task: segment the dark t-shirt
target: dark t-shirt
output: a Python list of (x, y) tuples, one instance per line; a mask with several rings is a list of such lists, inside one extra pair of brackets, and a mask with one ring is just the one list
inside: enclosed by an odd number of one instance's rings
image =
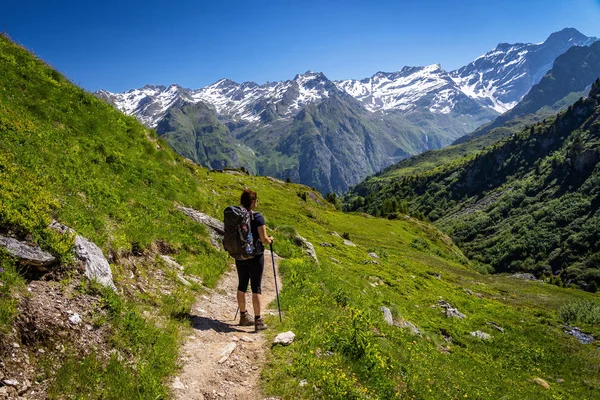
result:
[(253, 242), (258, 254), (262, 254), (264, 251), (264, 247), (262, 243), (257, 229), (261, 226), (266, 225), (265, 220), (261, 213), (252, 211), (251, 220), (251, 230), (253, 237)]

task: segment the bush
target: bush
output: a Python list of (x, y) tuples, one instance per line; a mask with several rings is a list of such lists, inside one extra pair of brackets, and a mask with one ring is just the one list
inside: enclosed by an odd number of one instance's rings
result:
[(588, 300), (584, 300), (580, 301), (567, 303), (560, 308), (560, 317), (566, 324), (581, 323), (596, 325), (600, 324), (600, 302)]

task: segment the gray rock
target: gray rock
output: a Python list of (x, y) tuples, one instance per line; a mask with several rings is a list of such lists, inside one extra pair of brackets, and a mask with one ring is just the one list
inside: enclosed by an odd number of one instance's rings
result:
[(297, 234), (294, 238), (296, 244), (304, 248), (305, 250), (305, 254), (311, 257), (318, 263), (318, 259), (313, 245), (303, 237)]
[(466, 316), (460, 312), (457, 308), (454, 307), (450, 304), (443, 300), (438, 300), (438, 305), (444, 309), (444, 312), (448, 318), (453, 318), (464, 319)]
[(182, 266), (170, 257), (165, 255), (160, 255), (161, 259), (163, 259), (169, 267), (175, 268), (181, 271), (185, 270), (184, 269), (184, 267)]
[(9, 254), (19, 259), (19, 262), (24, 265), (39, 267), (46, 267), (59, 262), (56, 258), (49, 253), (42, 250), (37, 245), (33, 246), (10, 237), (0, 236), (0, 246), (5, 247)]
[(566, 328), (565, 333), (574, 337), (581, 343), (584, 344), (590, 344), (594, 342), (595, 338), (591, 335), (586, 334), (582, 332), (579, 328), (575, 327), (567, 326), (564, 327)]
[(82, 322), (82, 320), (79, 314), (75, 313), (69, 317), (69, 320), (72, 324), (77, 325)]
[(224, 348), (221, 354), (221, 357), (218, 362), (220, 364), (224, 363), (229, 357), (235, 349), (236, 349), (237, 345), (235, 342), (231, 342)]
[(281, 333), (276, 336), (273, 342), (273, 345), (282, 344), (280, 345), (286, 346), (292, 344), (295, 338), (295, 334), (291, 331), (287, 332)]
[(191, 283), (180, 274), (178, 274), (177, 277), (180, 282), (185, 286), (190, 287), (191, 285)]
[(380, 258), (376, 253), (372, 252), (368, 253), (369, 256), (373, 258), (379, 259)]
[(63, 234), (70, 233), (75, 235), (75, 245), (74, 249), (76, 257), (84, 264), (85, 270), (85, 276), (90, 280), (94, 280), (104, 286), (116, 291), (116, 288), (113, 282), (111, 269), (109, 263), (99, 247), (87, 239), (81, 236), (76, 234), (74, 230), (54, 220), (49, 227)]
[(362, 262), (364, 263), (362, 264), (368, 264), (379, 265), (379, 262), (375, 260), (366, 260)]
[(321, 242), (320, 245), (324, 247), (332, 247), (334, 246), (330, 243), (326, 242)]
[(492, 336), (484, 332), (477, 330), (479, 331), (470, 332), (471, 335), (478, 338), (482, 340), (491, 340), (492, 338)]
[(348, 246), (352, 247), (356, 247), (356, 245), (354, 243), (347, 239), (344, 239), (343, 243)]
[(83, 262), (85, 266), (85, 274), (88, 279), (97, 281), (97, 282), (106, 287), (116, 290), (116, 288), (113, 282), (111, 269), (107, 260), (99, 247), (90, 241), (78, 235), (75, 241), (75, 251), (77, 258)]
[(537, 280), (535, 276), (533, 274), (529, 273), (516, 273), (510, 276), (512, 278), (526, 280), (533, 280), (533, 281)]
[(175, 377), (172, 387), (175, 389), (181, 390), (185, 390), (186, 388), (184, 384), (181, 381), (179, 377)]
[(487, 325), (489, 325), (496, 329), (497, 330), (503, 333), (504, 333), (504, 328), (503, 328), (497, 324), (493, 322), (488, 322)]
[(223, 222), (219, 220), (201, 212), (188, 207), (177, 206), (178, 209), (191, 218), (197, 222), (206, 226), (207, 226), (210, 238), (211, 243), (216, 249), (221, 250), (221, 245), (224, 233), (224, 226)]
[(16, 379), (6, 379), (3, 381), (4, 385), (8, 386), (17, 387), (19, 383)]
[(386, 307), (383, 306), (379, 309), (383, 312), (384, 318), (384, 319), (388, 325), (393, 325), (394, 323), (392, 314), (390, 309)]
[(409, 329), (411, 333), (412, 334), (416, 336), (422, 337), (422, 335), (419, 329), (412, 323), (408, 321), (403, 320), (396, 323), (396, 326), (401, 327), (399, 328)]

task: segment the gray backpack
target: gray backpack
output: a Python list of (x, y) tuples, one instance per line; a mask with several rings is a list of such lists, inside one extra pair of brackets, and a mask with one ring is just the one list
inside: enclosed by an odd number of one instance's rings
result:
[(251, 230), (251, 213), (242, 206), (229, 206), (224, 211), (224, 230), (223, 247), (231, 256), (237, 260), (246, 260), (252, 258), (256, 255)]

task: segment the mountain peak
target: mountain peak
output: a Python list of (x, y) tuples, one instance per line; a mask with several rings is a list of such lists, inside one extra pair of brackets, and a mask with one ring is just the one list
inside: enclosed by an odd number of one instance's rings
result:
[(574, 28), (565, 28), (557, 32), (552, 33), (546, 40), (544, 44), (551, 45), (562, 42), (577, 41), (584, 41), (589, 38)]

